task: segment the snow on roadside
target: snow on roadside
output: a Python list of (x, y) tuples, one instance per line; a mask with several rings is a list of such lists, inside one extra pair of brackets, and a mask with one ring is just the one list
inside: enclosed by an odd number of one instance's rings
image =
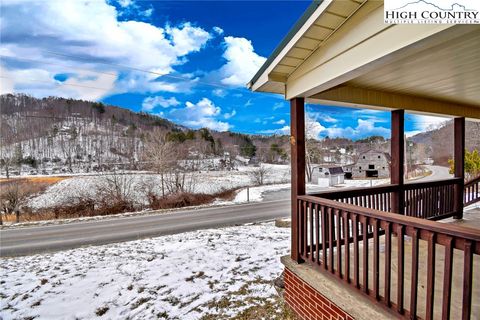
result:
[(88, 319), (97, 317), (104, 319), (130, 318), (141, 319), (159, 318), (178, 319), (198, 319), (207, 314), (233, 315), (248, 307), (250, 303), (259, 303), (251, 297), (269, 299), (276, 293), (271, 281), (281, 273), (280, 256), (287, 254), (289, 249), (289, 228), (275, 228), (273, 222), (254, 225), (205, 230), (144, 240), (92, 247), (81, 248), (57, 253), (15, 258), (2, 258), (0, 269), (3, 276), (0, 282), (0, 318), (5, 319), (36, 317), (47, 319)]
[(254, 202), (263, 201), (263, 195), (265, 192), (280, 191), (278, 190), (290, 189), (291, 187), (290, 183), (285, 184), (279, 184), (259, 186), (255, 187), (245, 188), (239, 191), (232, 203), (241, 203), (249, 201)]

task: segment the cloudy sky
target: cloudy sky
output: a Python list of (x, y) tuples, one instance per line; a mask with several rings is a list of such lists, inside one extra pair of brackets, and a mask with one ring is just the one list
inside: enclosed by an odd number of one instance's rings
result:
[[(311, 2), (305, 1), (212, 1), (60, 0), (1, 0), (0, 93), (20, 92), (39, 97), (58, 96), (100, 101), (134, 110), (152, 113), (193, 128), (207, 127), (214, 130), (264, 134), (287, 133), (289, 129), (289, 108), (282, 96), (250, 92), (244, 87)], [(338, 136), (356, 139), (375, 134), (388, 137), (390, 133), (389, 113), (310, 105), (308, 109), (309, 127), (315, 137)], [(408, 115), (406, 119), (406, 132), (412, 133), (422, 131), (445, 120), (441, 118)]]

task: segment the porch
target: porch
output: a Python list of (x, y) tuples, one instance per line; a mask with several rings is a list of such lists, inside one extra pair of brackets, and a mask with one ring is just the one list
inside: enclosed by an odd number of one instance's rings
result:
[[(383, 186), (309, 194), (305, 193), (304, 104), (302, 97), (291, 100), (292, 132), (292, 256), (282, 260), (293, 278), (298, 267), (328, 276), (319, 283), (324, 283), (325, 279), (336, 279), (333, 283), (349, 289), (337, 298), (338, 302), (328, 299), (332, 306), (344, 305), (343, 311), (357, 319), (371, 319), (364, 307), (376, 308), (380, 304), (389, 317), (401, 317), (429, 319), (476, 319), (480, 317), (480, 287), (474, 284), (480, 283), (480, 215), (478, 210), (466, 213), (469, 219), (463, 219), (465, 207), (480, 201), (480, 177), (464, 183), (465, 120), (462, 116), (454, 119), (454, 177), (446, 180), (406, 183), (404, 179), (404, 110), (391, 111), (391, 158), (391, 184)], [(302, 303), (298, 303), (303, 295), (287, 289), (286, 300), (298, 313), (302, 315)], [(349, 296), (364, 295), (370, 303), (351, 302), (345, 305), (346, 292)], [(328, 295), (338, 290), (333, 287), (329, 289), (323, 288), (316, 293)], [(314, 287), (318, 284), (304, 281), (312, 276), (302, 275), (296, 279)]]
[[(298, 272), (305, 283), (322, 286), (320, 291), (333, 304), (338, 306), (357, 319), (371, 319), (372, 311), (366, 312), (365, 308), (374, 308), (379, 303), (388, 311), (380, 313), (382, 318), (403, 316), (411, 318), (476, 319), (480, 317), (480, 287), (473, 284), (480, 283), (480, 257), (478, 247), (474, 247), (478, 240), (480, 232), (480, 209), (470, 209), (464, 213), (465, 219), (446, 219), (441, 223), (389, 213), (368, 207), (382, 207), (386, 193), (365, 192), (360, 196), (362, 189), (331, 194), (298, 196), (299, 239), (298, 248), (301, 265), (294, 262), (291, 257), (284, 257), (283, 262), (291, 272)], [(423, 190), (439, 197), (442, 191), (434, 191), (441, 182), (432, 182), (428, 188), (423, 184), (414, 189), (409, 185), (408, 190)], [(364, 208), (350, 203), (366, 204)], [(294, 308), (302, 304), (290, 303)], [(356, 296), (363, 295), (368, 302)], [(292, 297), (286, 293), (287, 302)], [(438, 201), (438, 210), (443, 205)], [(384, 191), (392, 188), (382, 187)]]
[[(292, 238), (291, 255), (283, 259), (286, 269), (286, 301), (302, 319), (362, 319), (407, 318), (476, 319), (480, 317), (480, 237), (478, 213), (464, 213), (464, 207), (480, 201), (480, 178), (465, 182), (464, 154), (465, 150), (465, 119), (480, 120), (480, 79), (478, 75), (480, 34), (479, 25), (388, 25), (383, 22), (383, 1), (326, 1), (315, 1), (250, 82), (249, 86), (253, 91), (281, 93), (290, 101), (291, 129), (292, 196)], [(305, 102), (316, 104), (387, 110), (391, 112), (391, 151), (390, 184), (386, 186), (310, 194), (305, 193)], [(445, 180), (413, 183), (405, 182), (405, 137), (404, 126), (405, 110), (414, 113), (450, 116), (454, 123), (453, 138), (454, 178)]]

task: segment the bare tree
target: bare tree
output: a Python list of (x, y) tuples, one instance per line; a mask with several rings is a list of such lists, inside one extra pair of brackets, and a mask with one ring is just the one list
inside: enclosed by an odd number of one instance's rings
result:
[(255, 168), (249, 172), (249, 174), (250, 178), (255, 185), (264, 185), (267, 175), (270, 174), (270, 170), (266, 167), (261, 165), (261, 166)]
[(166, 196), (165, 176), (177, 166), (178, 153), (173, 142), (168, 141), (166, 134), (162, 130), (155, 128), (152, 133), (147, 136), (145, 142), (145, 159), (148, 163), (150, 168), (156, 171), (161, 176), (161, 182), (162, 196)]
[(134, 190), (134, 180), (132, 175), (127, 174), (120, 172), (114, 171), (111, 173), (105, 174), (102, 179), (97, 188), (97, 194), (103, 203), (104, 202), (110, 204), (131, 203)]
[(310, 183), (312, 180), (312, 176), (314, 167), (314, 163), (319, 161), (322, 157), (321, 149), (319, 148), (318, 133), (317, 127), (319, 123), (314, 119), (306, 115), (305, 122), (305, 150), (306, 172), (307, 179)]
[(2, 184), (0, 188), (0, 200), (2, 212), (6, 214), (10, 214), (15, 213), (17, 217), (17, 222), (19, 222), (19, 218), (20, 212), (27, 202), (30, 196), (40, 191), (40, 190), (46, 186), (34, 185), (23, 180), (17, 179), (13, 179), (7, 183)]

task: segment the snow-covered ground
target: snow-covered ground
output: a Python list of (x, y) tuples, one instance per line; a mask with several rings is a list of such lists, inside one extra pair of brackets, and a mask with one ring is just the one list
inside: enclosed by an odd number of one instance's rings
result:
[[(193, 182), (193, 192), (211, 194), (230, 189), (241, 188), (233, 201), (217, 201), (216, 204), (232, 204), (236, 203), (262, 201), (264, 193), (289, 189), (290, 166), (286, 165), (278, 165), (264, 164), (269, 170), (265, 181), (266, 185), (252, 187), (253, 182), (250, 174), (256, 167), (240, 167), (235, 171), (205, 171), (194, 173), (190, 178)], [(34, 209), (38, 209), (71, 203), (75, 199), (94, 196), (98, 186), (105, 182), (109, 174), (91, 176), (76, 176), (61, 181), (49, 188), (43, 193), (31, 199), (27, 205)], [(147, 204), (147, 191), (153, 188), (156, 193), (160, 194), (161, 179), (159, 175), (150, 173), (136, 173), (128, 172), (128, 178), (130, 185), (130, 197), (133, 202), (143, 206)], [(368, 187), (388, 183), (388, 179), (364, 180), (345, 180), (344, 184), (333, 187), (327, 187), (328, 179), (319, 184), (307, 184), (307, 191), (312, 192), (347, 187)], [(248, 192), (248, 198), (246, 186), (250, 186)]]
[[(43, 193), (33, 198), (28, 202), (28, 206), (34, 209), (38, 209), (71, 203), (73, 201), (79, 198), (91, 197), (95, 195), (99, 186), (101, 186), (109, 176), (108, 174), (93, 176), (78, 176), (63, 180), (52, 186)], [(206, 171), (196, 172), (188, 175), (187, 180), (192, 192), (199, 193), (212, 194), (226, 190), (245, 187), (253, 184), (251, 173), (257, 167), (239, 167), (238, 170), (230, 171)], [(133, 174), (129, 173), (125, 179), (130, 186), (130, 193), (129, 198), (135, 203), (142, 205), (147, 204), (147, 190), (152, 190), (161, 195), (161, 180), (160, 175), (149, 173), (145, 173)], [(263, 164), (269, 170), (264, 183), (273, 184), (284, 183), (289, 180), (290, 174), (290, 167), (287, 165), (281, 165)]]
[(30, 318), (37, 317), (43, 319), (147, 319), (156, 318), (179, 319), (198, 319), (205, 315), (230, 316), (254, 305), (273, 299), (276, 292), (271, 281), (283, 271), (279, 258), (289, 252), (289, 228), (275, 228), (273, 222), (260, 224), (198, 231), (150, 239), (93, 247), (81, 248), (57, 253), (15, 258), (1, 259), (0, 301), (0, 319)]

